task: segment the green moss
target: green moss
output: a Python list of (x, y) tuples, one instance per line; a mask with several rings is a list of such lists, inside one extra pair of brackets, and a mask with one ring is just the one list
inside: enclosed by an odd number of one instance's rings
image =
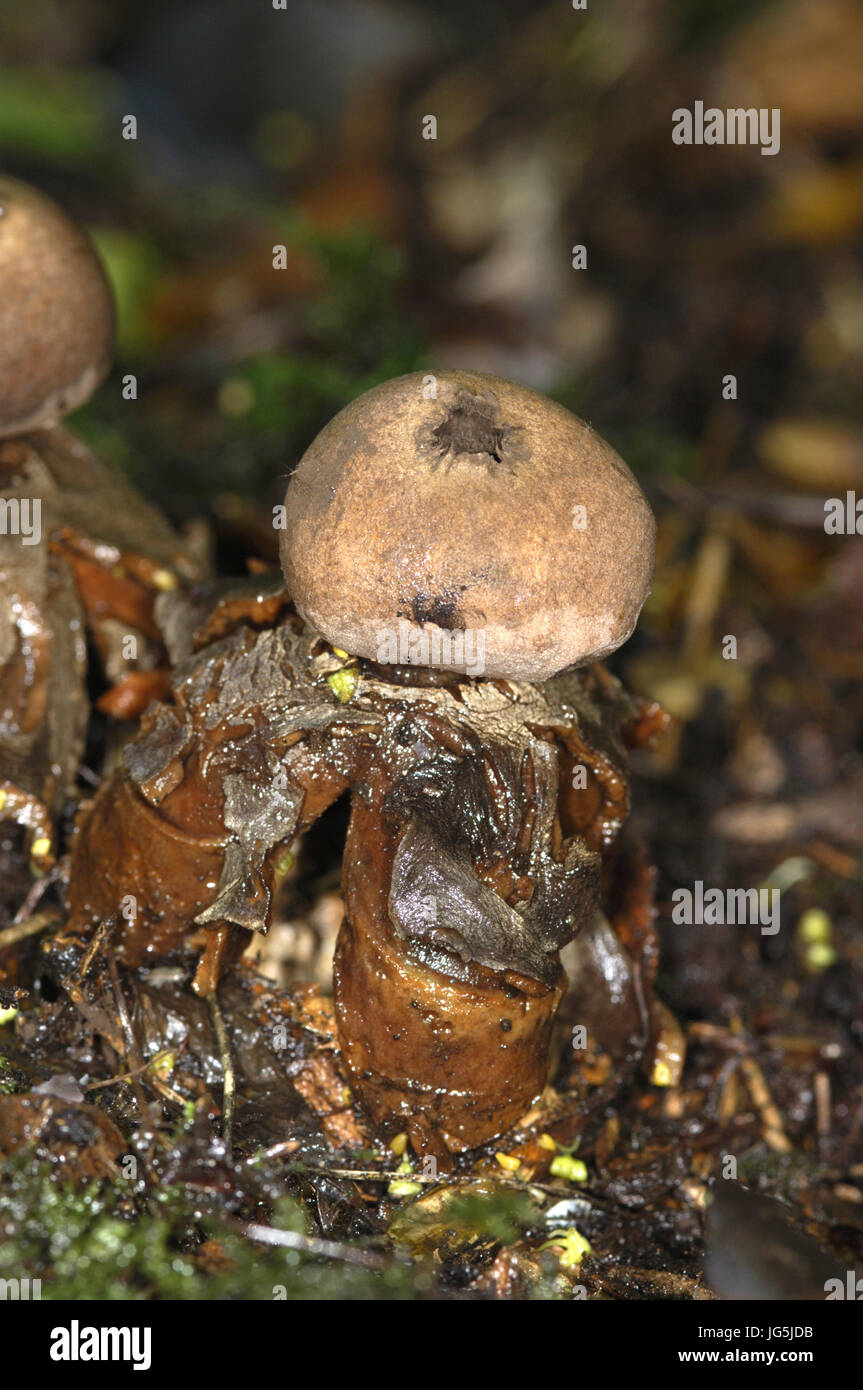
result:
[(23, 1071), (12, 1063), (4, 1054), (0, 1051), (0, 1095), (12, 1095), (28, 1091), (31, 1086), (31, 1081)]
[[(132, 1202), (123, 1183), (96, 1182), (78, 1190), (59, 1180), (57, 1174), (22, 1154), (4, 1166), (0, 1183), (0, 1221), (5, 1235), (0, 1250), (0, 1278), (42, 1279), (42, 1299), (108, 1300), (163, 1299), (229, 1300), (316, 1299), (404, 1299), (428, 1291), (429, 1279), (402, 1260), (383, 1270), (367, 1269), (293, 1250), (262, 1250), (231, 1228), (226, 1218), (197, 1215), (191, 1195), (177, 1186), (158, 1187), (142, 1203)], [(277, 1199), (267, 1224), (280, 1230), (305, 1232), (305, 1220), (299, 1205), (288, 1196)], [(205, 1267), (199, 1251), (205, 1239), (219, 1247), (215, 1271)]]
[(443, 1244), (451, 1248), (473, 1245), (510, 1244), (520, 1239), (526, 1229), (540, 1220), (539, 1206), (529, 1192), (512, 1184), (498, 1184), (490, 1179), (474, 1183), (459, 1182), (437, 1188), (400, 1209), (392, 1220), (390, 1230), (394, 1241), (415, 1251), (430, 1251)]
[(22, 157), (42, 159), (62, 167), (91, 166), (95, 156), (105, 157), (108, 145), (108, 124), (106, 113), (110, 108), (116, 89), (115, 80), (106, 72), (94, 69), (65, 69), (53, 66), (49, 78), (43, 68), (21, 68), (4, 71), (0, 91), (0, 151)]
[[(283, 235), (286, 243), (320, 266), (321, 275), (313, 294), (291, 300), (290, 346), (228, 361), (220, 378), (182, 360), (169, 383), (160, 374), (159, 358), (166, 348), (148, 314), (148, 301), (161, 285), (163, 269), (177, 263), (176, 246), (140, 240), (126, 233), (99, 233), (121, 305), (122, 355), (113, 377), (73, 419), (74, 429), (104, 458), (129, 476), (150, 497), (158, 498), (175, 520), (200, 514), (202, 498), (221, 494), (265, 500), (322, 427), (342, 406), (379, 382), (424, 366), (424, 343), (404, 305), (404, 267), (401, 255), (372, 230), (357, 226), (337, 236), (322, 237), (292, 221)], [(119, 395), (118, 374), (128, 372), (139, 376), (139, 403), (131, 410)], [(223, 234), (216, 219), (208, 232), (213, 241)]]
[(372, 230), (358, 227), (337, 237), (320, 238), (309, 233), (298, 234), (297, 245), (321, 266), (323, 289), (306, 304), (297, 306), (297, 318), (305, 349), (297, 354), (265, 353), (233, 369), (230, 380), (248, 385), (248, 408), (236, 418), (235, 432), (238, 436), (277, 437), (282, 449), (286, 438), (301, 449), (333, 414), (352, 399), (382, 381), (422, 366), (422, 342), (400, 306), (403, 266), (401, 256)]

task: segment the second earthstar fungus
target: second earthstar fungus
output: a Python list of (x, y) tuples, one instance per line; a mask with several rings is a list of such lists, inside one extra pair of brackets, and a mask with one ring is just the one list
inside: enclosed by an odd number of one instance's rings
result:
[(51, 865), (57, 852), (57, 825), (75, 782), (83, 756), (89, 707), (87, 681), (102, 710), (117, 721), (133, 720), (168, 684), (164, 647), (152, 611), (157, 594), (200, 576), (201, 567), (169, 522), (62, 424), (62, 417), (85, 402), (110, 365), (114, 315), (110, 289), (97, 256), (85, 235), (49, 198), (15, 179), (0, 176), (0, 680), (0, 822), (18, 826), (0, 889), (0, 908), (8, 907), (15, 894), (9, 867), (19, 861), (41, 872)]
[[(345, 791), (351, 800), (343, 864), (344, 919), (335, 954), (334, 987), (340, 1049), (354, 1091), (374, 1125), (386, 1136), (407, 1130), (415, 1149), (445, 1160), (510, 1130), (538, 1098), (548, 1077), (557, 1014), (597, 1036), (612, 1056), (650, 1056), (662, 1029), (651, 991), (655, 954), (649, 907), (639, 932), (614, 930), (613, 904), (623, 862), (619, 835), (628, 811), (627, 744), (646, 739), (656, 719), (594, 660), (629, 635), (650, 580), (653, 526), (648, 507), (624, 464), (588, 427), (536, 395), (494, 378), (441, 372), (429, 398), (421, 376), (399, 378), (353, 403), (314, 442), (287, 490), (283, 554), (288, 583), (263, 579), (179, 589), (158, 598), (155, 616), (173, 668), (171, 695), (151, 706), (118, 767), (80, 817), (69, 870), (67, 940), (102, 933), (130, 968), (197, 951), (196, 992), (211, 995), (225, 969), (271, 921), (277, 866), (286, 849)], [(457, 640), (469, 623), (482, 644), (483, 669), (469, 669)]]

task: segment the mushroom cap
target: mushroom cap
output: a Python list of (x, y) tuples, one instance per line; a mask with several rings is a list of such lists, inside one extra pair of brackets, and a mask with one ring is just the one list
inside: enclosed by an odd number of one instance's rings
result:
[(0, 173), (0, 437), (48, 428), (86, 401), (109, 370), (113, 348), (114, 310), (111, 292), (98, 257), (84, 232), (51, 200), (28, 185)]
[(317, 435), (291, 478), (286, 497), (286, 525), (281, 536), (281, 558), (288, 586), (300, 614), (335, 646), (378, 662), (414, 662), (487, 677), (538, 681), (609, 654), (630, 636), (649, 588), (653, 569), (655, 524), (648, 502), (624, 462), (589, 426), (562, 407), (510, 381), (474, 372), (440, 371), (433, 376), (415, 373), (384, 382), (349, 404)]

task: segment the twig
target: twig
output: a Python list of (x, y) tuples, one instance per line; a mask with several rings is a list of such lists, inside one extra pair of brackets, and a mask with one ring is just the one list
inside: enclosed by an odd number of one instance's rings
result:
[(138, 1066), (128, 1071), (101, 1081), (89, 1084), (84, 1089), (88, 1092), (118, 1084), (128, 1082), (157, 1064), (163, 1058), (171, 1055), (174, 1049), (167, 1049), (158, 1053)]
[(117, 919), (112, 917), (101, 921), (74, 970), (63, 980), (63, 985), (76, 1005), (81, 1003), (83, 997), (82, 984), (96, 956), (102, 947), (108, 940), (117, 923)]
[(133, 1030), (122, 991), (115, 959), (112, 954), (108, 959), (108, 968), (116, 1004), (126, 1043), (126, 1050), (133, 1067), (137, 1070), (141, 1056)]
[(57, 880), (59, 876), (59, 868), (55, 864), (41, 879), (37, 879), (31, 886), (13, 920), (14, 923), (23, 923), (30, 920), (34, 915), (37, 904), (48, 890)]
[(832, 1124), (831, 1084), (829, 1074), (824, 1071), (818, 1071), (815, 1075), (813, 1084), (816, 1114), (816, 1128), (819, 1139), (824, 1140), (830, 1135)]
[[(112, 988), (126, 1044), (126, 1055), (136, 1074), (140, 1070), (141, 1055), (128, 1012), (120, 981), (116, 963), (113, 953), (109, 953), (107, 959)], [(143, 1116), (145, 1105), (145, 1099), (135, 1073), (131, 1083), (140, 1112)]]
[(0, 950), (4, 949), (41, 932), (59, 921), (59, 916), (55, 911), (47, 910), (40, 913), (35, 913), (20, 921), (15, 921), (9, 926), (0, 931)]
[(736, 1053), (742, 1054), (747, 1051), (748, 1044), (742, 1037), (732, 1035), (724, 1026), (702, 1021), (695, 1021), (687, 1025), (687, 1032), (690, 1037), (705, 1043), (714, 1043)]
[[(753, 1103), (758, 1111), (762, 1124), (763, 1137), (768, 1146), (776, 1152), (790, 1152), (792, 1147), (784, 1131), (781, 1114), (773, 1099), (766, 1082), (763, 1072), (753, 1056), (748, 1052), (741, 1057), (740, 1068), (745, 1080)], [(741, 1020), (735, 1016), (731, 1021), (732, 1032), (743, 1036), (743, 1027)]]
[(108, 918), (101, 921), (77, 965), (61, 982), (72, 1003), (94, 1030), (102, 1036), (119, 1056), (125, 1055), (126, 1045), (122, 1031), (117, 1030), (112, 1019), (105, 1010), (87, 1001), (83, 987), (85, 979), (96, 956), (106, 943), (117, 923), (117, 918)]
[(292, 1139), (279, 1142), (264, 1150), (260, 1150), (243, 1160), (246, 1165), (252, 1165), (265, 1159), (269, 1159), (293, 1153), (300, 1147), (300, 1140)]
[(732, 555), (730, 542), (722, 527), (721, 518), (712, 523), (701, 539), (691, 576), (684, 620), (685, 630), (683, 645), (684, 652), (691, 655), (703, 653), (706, 649), (715, 617), (720, 605), (727, 582)]
[(389, 1262), (385, 1257), (377, 1253), (360, 1250), (331, 1241), (256, 1224), (245, 1224), (237, 1222), (232, 1224), (237, 1231), (248, 1238), (259, 1243), (303, 1252), (373, 1269), (385, 1269)]
[(229, 1150), (231, 1145), (236, 1085), (236, 1080), (229, 1037), (222, 1012), (215, 992), (208, 995), (208, 1002), (220, 1052), (223, 1074), (222, 1136)]

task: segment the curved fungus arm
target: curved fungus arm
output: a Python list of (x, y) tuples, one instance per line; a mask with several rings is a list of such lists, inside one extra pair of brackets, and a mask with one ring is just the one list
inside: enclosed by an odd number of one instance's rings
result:
[(338, 940), (333, 978), (342, 1053), (354, 1086), (375, 1123), (386, 1131), (408, 1130), (416, 1150), (459, 1152), (484, 1142), (513, 1124), (544, 1087), (552, 1024), (562, 995), (562, 973), (551, 985), (508, 982), (503, 974), (461, 964), (460, 976), (452, 972), (448, 951), (429, 949), (424, 960), (393, 932), (387, 909), (395, 837), (386, 829), (379, 811), (355, 801), (346, 846), (344, 881), (346, 916)]
[(564, 988), (558, 950), (594, 912), (598, 892), (598, 857), (577, 839), (563, 846), (556, 835), (557, 759), (551, 745), (530, 739), (523, 748), (497, 744), (458, 760), (446, 752), (414, 766), (387, 794), (390, 779), (379, 766), (364, 780), (363, 795), (354, 795), (344, 862), (345, 918), (335, 956), (335, 999), (343, 1054), (356, 1089), (375, 1122), (385, 1130), (407, 1129), (416, 1148), (453, 1153), (484, 1143), (512, 1126), (539, 1096), (546, 1082), (551, 1033)]
[[(248, 932), (268, 930), (275, 859), (280, 848), (305, 830), (347, 788), (347, 780), (327, 760), (312, 753), (304, 739), (281, 757), (257, 748), (252, 739), (213, 738), (199, 746), (171, 707), (158, 706), (154, 724), (125, 751), (126, 766), (103, 783), (91, 807), (81, 816), (70, 869), (66, 933), (89, 934), (98, 922), (120, 912), (123, 926), (114, 943), (118, 955), (133, 967), (208, 940), (206, 932), (227, 927), (232, 944), (225, 961), (236, 958), (249, 942)], [(159, 762), (154, 755), (160, 724), (162, 733), (173, 727), (174, 742), (164, 739)]]
[[(0, 585), (0, 766), (0, 821), (17, 821), (27, 835), (36, 864), (46, 868), (55, 850), (56, 822), (72, 789), (83, 754), (89, 705), (87, 695), (88, 635), (108, 686), (97, 703), (101, 709), (124, 718), (134, 717), (166, 681), (161, 640), (153, 618), (154, 603), (162, 587), (196, 575), (195, 566), (168, 524), (111, 469), (105, 466), (68, 432), (59, 428), (0, 440), (0, 502), (20, 519), (23, 544), (12, 545), (4, 541)], [(135, 637), (137, 656), (129, 657), (125, 650), (128, 637)]]
[[(457, 692), (393, 684), (359, 673), (346, 703), (329, 679), (337, 661), (314, 634), (291, 623), (223, 631), (212, 614), (176, 627), (169, 639), (176, 665), (171, 703), (151, 706), (141, 730), (81, 821), (71, 860), (67, 933), (89, 935), (106, 918), (120, 919), (112, 945), (131, 966), (205, 944), (194, 986), (202, 993), (215, 987), (220, 969), (268, 926), (275, 858), (281, 846), (301, 833), (348, 787), (353, 799), (343, 866), (345, 913), (335, 959), (335, 999), (342, 1052), (356, 1093), (382, 1130), (409, 1130), (414, 1146), (444, 1158), (505, 1133), (530, 1107), (545, 1086), (553, 1028), (566, 983), (560, 949), (597, 919), (602, 861), (625, 813), (627, 792), (620, 732), (631, 712), (617, 687), (595, 691), (586, 677), (572, 676), (550, 687), (463, 685)], [(575, 759), (590, 769), (589, 785), (575, 796), (566, 789)]]
[(134, 966), (189, 946), (209, 945), (212, 957), (196, 984), (200, 991), (215, 987), (220, 963), (236, 957), (248, 943), (248, 932), (268, 929), (275, 860), (281, 848), (310, 825), (349, 786), (353, 740), (337, 737), (335, 731), (366, 723), (314, 684), (300, 641), (288, 626), (255, 633), (243, 628), (180, 664), (175, 675), (173, 703), (152, 706), (136, 738), (123, 751), (124, 766), (113, 773), (81, 816), (71, 859), (66, 933), (89, 935), (100, 921), (119, 915), (122, 923), (113, 943), (119, 956)]

